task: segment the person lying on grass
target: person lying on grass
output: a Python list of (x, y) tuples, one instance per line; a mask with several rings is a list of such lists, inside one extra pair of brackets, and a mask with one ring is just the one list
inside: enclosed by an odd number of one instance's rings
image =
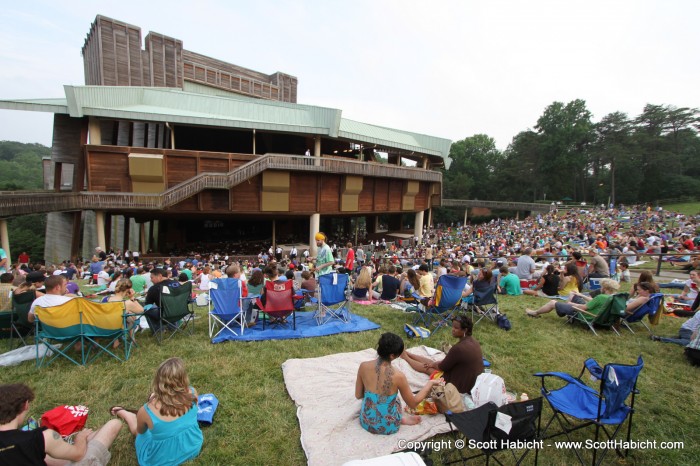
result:
[(355, 397), (363, 400), (360, 412), (360, 424), (367, 431), (374, 434), (387, 435), (397, 433), (401, 424), (414, 425), (421, 421), (420, 416), (410, 415), (402, 415), (401, 404), (397, 397), (399, 391), (402, 398), (409, 408), (414, 408), (429, 395), (432, 387), (443, 382), (440, 378), (429, 380), (418, 393), (414, 395), (404, 374), (392, 367), (392, 361), (400, 356), (404, 351), (404, 342), (398, 335), (391, 333), (385, 333), (380, 336), (377, 350), (378, 359), (361, 363), (358, 370)]
[(199, 456), (203, 441), (203, 436), (197, 421), (197, 393), (190, 385), (183, 361), (179, 358), (170, 358), (162, 363), (157, 371), (152, 384), (152, 392), (147, 403), (136, 411), (117, 406), (110, 408), (110, 414), (120, 418), (126, 422), (131, 433), (136, 436), (135, 445), (139, 465), (177, 465)]
[(557, 300), (551, 300), (537, 310), (526, 309), (526, 314), (531, 317), (538, 317), (543, 314), (556, 310), (558, 317), (568, 316), (572, 316), (580, 311), (586, 315), (587, 320), (596, 316), (606, 308), (612, 295), (619, 290), (619, 283), (611, 279), (603, 279), (600, 283), (602, 292), (593, 298), (577, 292), (572, 293), (572, 298), (573, 302), (564, 302)]

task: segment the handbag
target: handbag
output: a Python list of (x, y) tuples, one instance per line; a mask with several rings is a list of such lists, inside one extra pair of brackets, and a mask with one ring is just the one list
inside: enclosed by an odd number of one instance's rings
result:
[(431, 397), (437, 406), (438, 412), (443, 413), (449, 412), (456, 413), (460, 413), (465, 411), (464, 401), (462, 396), (457, 389), (452, 383), (447, 383), (444, 385), (436, 385), (431, 390)]
[(54, 430), (64, 437), (68, 436), (83, 429), (87, 421), (89, 408), (81, 405), (76, 406), (64, 405), (55, 408), (44, 413), (41, 417), (41, 426)]

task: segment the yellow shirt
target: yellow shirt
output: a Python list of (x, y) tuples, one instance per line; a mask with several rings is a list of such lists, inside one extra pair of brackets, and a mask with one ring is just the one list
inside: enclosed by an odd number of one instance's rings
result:
[(432, 274), (428, 273), (421, 276), (419, 282), (420, 280), (420, 287), (418, 291), (418, 294), (423, 297), (432, 297), (434, 293), (434, 286)]
[(575, 276), (570, 276), (569, 279), (568, 283), (558, 292), (560, 296), (568, 296), (571, 292), (575, 292), (579, 291), (578, 289), (578, 285), (577, 280)]

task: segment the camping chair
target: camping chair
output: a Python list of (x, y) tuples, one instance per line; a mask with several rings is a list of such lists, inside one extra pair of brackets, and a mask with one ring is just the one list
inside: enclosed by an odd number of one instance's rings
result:
[(28, 291), (20, 294), (12, 294), (12, 318), (10, 330), (10, 348), (14, 347), (12, 342), (14, 335), (17, 335), (22, 344), (26, 345), (25, 338), (34, 332), (34, 325), (28, 321), (28, 315), (31, 305), (36, 298), (36, 294), (35, 291)]
[(292, 314), (293, 322), (292, 326), (295, 331), (296, 327), (296, 312), (294, 298), (293, 282), (288, 280), (283, 282), (277, 281), (267, 281), (265, 284), (265, 304), (260, 297), (256, 301), (259, 308), (264, 312), (263, 319), (263, 331), (270, 316), (275, 319), (271, 324), (282, 325), (288, 324), (287, 317)]
[[(83, 365), (85, 360), (85, 347), (81, 330), (80, 309), (77, 299), (72, 299), (62, 305), (45, 308), (39, 306), (35, 306), (35, 343), (37, 356), (36, 361), (37, 367), (48, 365), (61, 355), (76, 365)], [(80, 343), (79, 358), (68, 354), (76, 343)], [(41, 358), (39, 349), (42, 345), (47, 349)]]
[[(541, 378), (541, 393), (546, 398), (554, 413), (541, 434), (541, 438), (546, 439), (564, 435), (571, 441), (570, 433), (591, 426), (595, 426), (594, 442), (598, 442), (602, 430), (609, 440), (614, 440), (620, 431), (625, 421), (627, 421), (627, 443), (631, 436), (635, 397), (640, 392), (636, 389), (637, 379), (644, 365), (641, 355), (635, 365), (607, 364), (603, 368), (593, 359), (586, 360), (578, 378), (565, 373), (557, 372), (537, 373), (533, 375)], [(563, 387), (553, 390), (548, 389), (545, 382), (551, 376), (567, 383)], [(584, 383), (582, 378), (587, 369), (593, 379), (600, 381), (597, 391)], [(600, 464), (609, 450), (603, 447), (600, 458), (596, 463), (598, 449), (593, 449), (592, 464)], [(555, 418), (562, 431), (546, 436), (546, 432), (552, 424)], [(578, 449), (573, 449), (579, 461), (584, 465), (584, 459)], [(627, 456), (628, 448), (622, 453), (621, 449), (616, 447), (616, 453), (623, 458)], [(611, 426), (616, 426), (613, 431)]]
[(664, 299), (664, 295), (661, 293), (652, 293), (648, 301), (638, 308), (631, 314), (624, 316), (621, 320), (622, 324), (629, 330), (634, 333), (630, 325), (631, 324), (639, 322), (646, 328), (651, 336), (652, 332), (650, 328), (643, 320), (646, 315), (651, 320), (663, 305)]
[(497, 292), (497, 285), (494, 283), (483, 289), (474, 289), (472, 294), (473, 300), (467, 303), (467, 310), (471, 312), (471, 317), (474, 325), (478, 324), (482, 319), (486, 317), (495, 323), (499, 314)]
[(195, 316), (191, 301), (192, 283), (188, 282), (181, 284), (175, 282), (162, 286), (159, 305), (159, 322), (149, 323), (153, 329), (159, 345), (163, 343), (163, 332), (167, 329), (172, 331), (167, 339), (171, 338), (177, 333), (187, 331), (191, 336), (194, 332), (194, 318)]
[(620, 319), (625, 313), (626, 302), (629, 297), (629, 293), (618, 293), (610, 297), (608, 304), (599, 314), (595, 315), (587, 311), (579, 310), (568, 318), (568, 323), (579, 322), (584, 324), (597, 336), (594, 326), (610, 328), (619, 336), (620, 336), (616, 326)]
[[(81, 327), (81, 332), (83, 339), (83, 346), (87, 346), (84, 355), (83, 363), (88, 364), (104, 353), (120, 361), (125, 361), (129, 359), (133, 343), (129, 333), (132, 329), (127, 320), (129, 316), (126, 311), (124, 302), (96, 303), (83, 298), (73, 299), (79, 304)], [(123, 355), (119, 355), (120, 351), (112, 346), (117, 342), (123, 347)], [(91, 354), (94, 350), (96, 354)]]
[(318, 281), (318, 297), (310, 300), (318, 302), (318, 307), (314, 312), (314, 316), (318, 325), (326, 323), (333, 319), (337, 319), (344, 323), (350, 322), (348, 298), (346, 296), (346, 291), (350, 277), (346, 274), (331, 273), (319, 276)]
[[(540, 423), (543, 401), (541, 397), (536, 399), (515, 403), (507, 404), (500, 407), (490, 402), (472, 410), (459, 413), (449, 412), (445, 414), (456, 441), (463, 435), (465, 443), (469, 440), (476, 442), (484, 446), (479, 454), (465, 457), (465, 448), (458, 448), (460, 459), (445, 462), (442, 464), (464, 463), (468, 460), (485, 456), (487, 466), (491, 458), (499, 464), (504, 464), (494, 455), (503, 450), (501, 442), (515, 443), (519, 441), (525, 447), (517, 449), (523, 453), (517, 456), (514, 450), (510, 450), (516, 465), (520, 465), (531, 450), (535, 449), (535, 466), (537, 462), (540, 444), (539, 439)], [(497, 422), (499, 415), (510, 416), (511, 428), (509, 432), (505, 432), (498, 427)]]
[(241, 281), (236, 278), (219, 278), (211, 280), (209, 293), (210, 297), (209, 302), (208, 318), (209, 326), (209, 335), (210, 339), (217, 336), (226, 329), (234, 335), (238, 335), (237, 331), (243, 334), (246, 324), (244, 305), (243, 301)]
[(468, 280), (467, 276), (462, 277), (448, 274), (444, 274), (440, 276), (436, 285), (434, 294), (427, 306), (420, 304), (417, 306), (418, 310), (414, 319), (413, 325), (415, 326), (421, 323), (429, 329), (435, 320), (435, 332), (443, 326), (451, 326), (452, 319), (458, 310), (461, 302), (462, 292)]

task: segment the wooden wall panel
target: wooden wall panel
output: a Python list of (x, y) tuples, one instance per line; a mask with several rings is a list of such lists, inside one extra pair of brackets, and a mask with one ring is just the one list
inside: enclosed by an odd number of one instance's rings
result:
[(389, 190), (389, 180), (385, 179), (377, 178), (375, 181), (374, 206), (374, 210), (377, 212), (384, 212), (388, 210), (389, 202), (388, 204)]
[(317, 175), (301, 174), (292, 173), (290, 179), (290, 199), (289, 204), (290, 212), (297, 212), (312, 213), (317, 211), (316, 206), (316, 190), (311, 188), (316, 186), (317, 180)]
[(102, 192), (106, 191), (113, 192), (131, 192), (131, 186), (128, 167), (128, 153), (104, 152), (91, 152), (88, 158), (88, 190)]
[(183, 201), (166, 210), (168, 211), (173, 212), (195, 212), (199, 211), (198, 204), (198, 196), (194, 196)]
[(206, 190), (200, 193), (200, 204), (203, 211), (229, 211), (229, 190)]
[(428, 192), (430, 188), (428, 183), (423, 183), (423, 182), (419, 184), (419, 190), (415, 197), (415, 202), (414, 207), (416, 211), (425, 210), (429, 208), (428, 201)]
[(181, 157), (176, 157), (171, 155), (166, 157), (166, 174), (167, 186), (169, 188), (193, 177), (197, 174), (197, 158)]
[(69, 163), (74, 164), (78, 163), (83, 156), (83, 152), (81, 140), (81, 134), (87, 127), (87, 118), (73, 118), (68, 115), (59, 114), (55, 114), (54, 119), (53, 138), (51, 152), (51, 161), (56, 162)]
[(359, 211), (362, 212), (372, 211), (375, 195), (374, 188), (375, 190), (375, 179), (373, 178), (365, 177), (363, 181), (363, 189), (359, 196), (358, 207)]
[(238, 185), (231, 190), (231, 210), (239, 212), (258, 212), (260, 207), (260, 202), (262, 178), (261, 174), (254, 177)]
[(199, 168), (200, 173), (208, 172), (223, 173), (227, 173), (229, 170), (229, 162), (228, 158), (218, 158), (200, 157)]
[(340, 208), (339, 205), (341, 177), (334, 175), (324, 175), (321, 182), (320, 203), (320, 212), (331, 213), (339, 212)]
[(392, 211), (401, 211), (401, 203), (403, 195), (404, 183), (406, 183), (402, 180), (390, 180), (389, 185), (389, 190), (388, 194), (389, 204), (387, 210)]

